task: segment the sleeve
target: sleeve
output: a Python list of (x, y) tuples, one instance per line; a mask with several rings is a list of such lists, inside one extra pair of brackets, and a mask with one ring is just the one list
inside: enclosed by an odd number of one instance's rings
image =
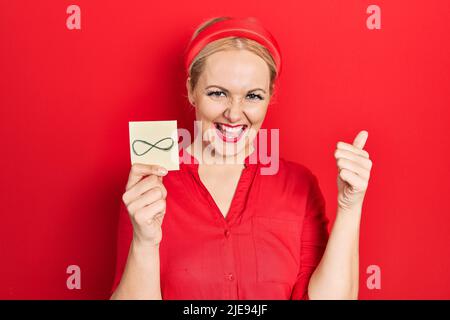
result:
[(129, 250), (132, 239), (133, 233), (132, 225), (125, 204), (121, 201), (118, 224), (117, 233), (117, 242), (116, 257), (115, 274), (112, 287), (110, 291), (110, 296), (113, 294), (120, 282), (127, 261), (128, 255)]
[(325, 200), (319, 186), (316, 176), (311, 173), (306, 208), (301, 237), (301, 245), (300, 266), (298, 276), (291, 295), (291, 300), (309, 300), (308, 291), (308, 285), (312, 274), (322, 258), (324, 252), (329, 238), (328, 227), (329, 221), (326, 215), (326, 209)]

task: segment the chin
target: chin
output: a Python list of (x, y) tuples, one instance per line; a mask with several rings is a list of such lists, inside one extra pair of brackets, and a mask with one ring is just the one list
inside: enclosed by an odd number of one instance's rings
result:
[(215, 143), (211, 143), (212, 147), (216, 154), (225, 157), (232, 157), (237, 155), (238, 154), (242, 153), (246, 146), (245, 144), (243, 145), (227, 143), (219, 142), (213, 142)]
[(251, 142), (249, 137), (247, 134), (238, 141), (233, 142), (229, 142), (221, 140), (216, 137), (211, 141), (210, 146), (218, 156), (227, 157), (233, 157), (237, 155), (244, 154), (246, 150), (250, 150), (249, 146)]

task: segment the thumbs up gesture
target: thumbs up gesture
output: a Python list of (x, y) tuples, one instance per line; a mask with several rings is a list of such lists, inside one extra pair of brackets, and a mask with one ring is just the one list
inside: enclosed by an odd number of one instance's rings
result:
[(350, 211), (358, 207), (361, 208), (366, 190), (367, 190), (370, 173), (372, 166), (372, 161), (370, 160), (368, 152), (363, 149), (366, 143), (368, 136), (368, 132), (364, 130), (358, 133), (352, 144), (347, 143), (340, 141), (337, 144), (337, 148), (334, 154), (337, 162), (338, 174), (337, 180), (338, 192), (338, 208), (339, 208), (345, 211)]

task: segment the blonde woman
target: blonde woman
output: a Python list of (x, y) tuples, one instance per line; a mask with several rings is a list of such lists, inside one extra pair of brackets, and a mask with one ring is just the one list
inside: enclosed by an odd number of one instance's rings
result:
[(277, 173), (264, 175), (261, 170), (265, 165), (259, 161), (252, 163), (249, 159), (254, 152), (253, 141), (265, 118), (281, 68), (281, 57), (279, 47), (272, 35), (255, 19), (221, 17), (207, 21), (196, 30), (187, 49), (185, 64), (187, 73), (186, 85), (189, 101), (195, 109), (196, 119), (201, 126), (201, 133), (194, 142), (180, 152), (181, 161), (180, 170), (168, 173), (164, 168), (140, 164), (132, 165), (123, 197), (119, 226), (116, 276), (112, 290), (112, 299), (356, 299), (358, 294), (358, 247), (361, 212), (372, 164), (367, 151), (363, 150), (368, 133), (362, 130), (352, 143), (339, 142), (334, 155), (337, 161), (338, 211), (332, 231), (328, 233), (328, 220), (325, 213), (325, 203), (316, 176), (303, 165), (280, 159)]

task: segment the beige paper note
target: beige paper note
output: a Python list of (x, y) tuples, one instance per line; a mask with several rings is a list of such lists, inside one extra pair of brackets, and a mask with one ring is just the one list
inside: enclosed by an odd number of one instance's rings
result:
[(177, 125), (177, 121), (130, 121), (129, 126), (131, 161), (132, 164), (137, 163), (161, 165), (168, 170), (179, 170), (179, 159)]

